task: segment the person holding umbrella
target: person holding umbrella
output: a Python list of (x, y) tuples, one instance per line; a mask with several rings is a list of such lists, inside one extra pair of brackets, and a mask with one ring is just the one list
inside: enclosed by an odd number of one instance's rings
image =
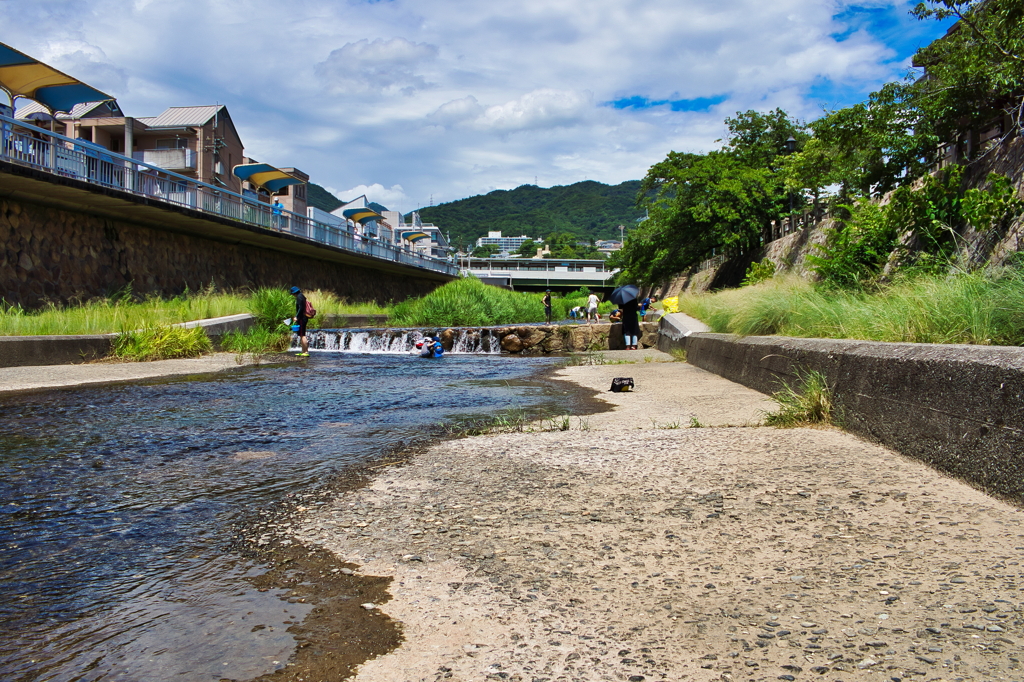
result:
[(623, 285), (614, 290), (610, 296), (610, 300), (621, 306), (622, 316), (622, 325), (625, 345), (627, 350), (637, 350), (640, 328), (638, 316), (639, 309), (638, 302), (639, 288), (635, 285)]

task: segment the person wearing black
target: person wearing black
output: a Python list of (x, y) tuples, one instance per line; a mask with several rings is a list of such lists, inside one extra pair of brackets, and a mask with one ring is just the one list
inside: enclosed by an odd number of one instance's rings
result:
[(308, 321), (306, 314), (306, 298), (301, 291), (299, 287), (293, 286), (289, 292), (295, 297), (296, 303), (296, 313), (292, 323), (299, 326), (297, 333), (300, 342), (301, 352), (295, 355), (299, 357), (308, 357), (308, 339), (306, 335), (306, 329)]
[(552, 299), (550, 289), (547, 289), (542, 299), (542, 302), (544, 306), (546, 319), (546, 324), (551, 324), (552, 320)]
[(640, 327), (638, 317), (639, 308), (637, 298), (624, 302), (621, 307), (622, 315), (622, 329), (626, 346), (626, 350), (636, 350), (638, 346), (638, 338), (640, 334)]

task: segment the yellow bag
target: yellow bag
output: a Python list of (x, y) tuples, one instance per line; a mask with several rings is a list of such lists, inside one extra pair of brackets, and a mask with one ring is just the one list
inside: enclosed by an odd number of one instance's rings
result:
[(662, 304), (663, 304), (663, 308), (666, 314), (679, 312), (678, 297), (672, 297), (663, 299)]

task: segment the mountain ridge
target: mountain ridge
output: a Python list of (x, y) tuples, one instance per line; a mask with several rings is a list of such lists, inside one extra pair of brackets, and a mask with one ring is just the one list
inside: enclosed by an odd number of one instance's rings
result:
[(584, 181), (568, 185), (545, 188), (527, 184), (511, 190), (499, 190), (417, 210), (423, 221), (435, 224), (448, 234), (453, 245), (467, 247), (490, 231), (501, 231), (506, 236), (528, 236), (541, 241), (554, 232), (571, 232), (583, 240), (620, 239), (619, 225), (633, 226), (645, 213), (634, 205), (640, 187), (640, 180), (631, 180), (613, 186), (595, 181)]

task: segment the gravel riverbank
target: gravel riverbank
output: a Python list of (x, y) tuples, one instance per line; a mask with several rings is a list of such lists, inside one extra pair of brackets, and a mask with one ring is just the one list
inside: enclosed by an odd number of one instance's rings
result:
[(379, 468), (365, 487), (345, 492), (295, 519), (295, 537), (303, 543), (328, 549), (360, 575), (391, 577), (390, 600), (374, 608), (396, 621), (405, 639), (398, 648), (361, 665), (354, 679), (363, 682), (411, 680), (589, 680), (1021, 679), (1023, 578), (1019, 563), (1024, 544), (1019, 510), (892, 452), (832, 429), (778, 430), (757, 426), (760, 411), (772, 407), (764, 396), (663, 355), (647, 352), (605, 354), (608, 360), (629, 359), (637, 364), (567, 367), (559, 375), (588, 388), (606, 392), (613, 376), (634, 376), (637, 392), (601, 395), (615, 407), (606, 413), (570, 419), (570, 430), (488, 435), (441, 443), (399, 465)]

